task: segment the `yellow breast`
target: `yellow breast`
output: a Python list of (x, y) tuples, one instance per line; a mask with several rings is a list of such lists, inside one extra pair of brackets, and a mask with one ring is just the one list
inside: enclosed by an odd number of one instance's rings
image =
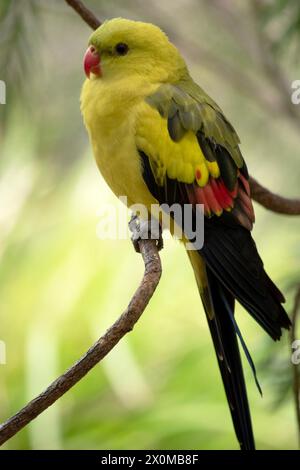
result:
[(136, 148), (135, 137), (136, 121), (139, 107), (144, 100), (145, 95), (151, 92), (143, 83), (129, 83), (125, 80), (105, 82), (104, 79), (85, 80), (81, 96), (81, 108), (85, 124), (87, 128), (97, 164), (101, 173), (108, 184), (117, 197), (124, 196), (128, 197), (128, 205), (140, 203), (149, 207), (155, 200), (151, 195), (143, 179), (140, 158)]

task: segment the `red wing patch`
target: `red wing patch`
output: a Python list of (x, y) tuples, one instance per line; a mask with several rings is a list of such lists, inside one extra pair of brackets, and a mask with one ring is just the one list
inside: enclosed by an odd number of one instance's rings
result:
[(215, 179), (211, 177), (205, 187), (200, 187), (196, 184), (187, 186), (190, 203), (195, 204), (203, 204), (205, 216), (210, 217), (214, 215), (221, 216), (224, 210), (230, 212), (239, 223), (247, 229), (251, 231), (255, 218), (254, 212), (250, 195), (250, 188), (249, 183), (245, 177), (238, 171), (238, 177), (236, 185), (233, 191), (229, 191), (221, 178)]

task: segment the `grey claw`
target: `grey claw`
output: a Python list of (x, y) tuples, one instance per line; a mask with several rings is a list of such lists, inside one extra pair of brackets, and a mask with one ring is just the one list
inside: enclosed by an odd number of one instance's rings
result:
[(140, 253), (139, 242), (141, 240), (147, 239), (151, 239), (156, 240), (156, 245), (158, 250), (161, 250), (163, 248), (163, 244), (162, 231), (160, 226), (158, 222), (153, 220), (149, 221), (145, 220), (140, 221), (137, 215), (132, 215), (129, 224), (129, 228), (132, 233), (131, 240), (136, 252)]

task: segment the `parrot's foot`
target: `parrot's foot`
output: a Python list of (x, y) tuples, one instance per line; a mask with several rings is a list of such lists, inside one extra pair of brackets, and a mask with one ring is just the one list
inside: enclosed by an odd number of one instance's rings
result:
[(154, 219), (148, 220), (140, 220), (137, 215), (132, 214), (129, 224), (129, 228), (132, 233), (131, 240), (136, 252), (140, 253), (139, 244), (139, 240), (145, 240), (150, 239), (155, 240), (158, 251), (160, 251), (163, 247), (162, 229), (158, 221)]

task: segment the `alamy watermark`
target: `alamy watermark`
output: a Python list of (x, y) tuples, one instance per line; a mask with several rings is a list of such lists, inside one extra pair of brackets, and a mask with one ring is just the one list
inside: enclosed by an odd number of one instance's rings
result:
[[(150, 211), (144, 204), (136, 204), (129, 206), (126, 196), (120, 196), (119, 200), (127, 206), (132, 213), (138, 215), (141, 222), (140, 239), (157, 238), (158, 232), (158, 225), (172, 234), (174, 238), (183, 241), (187, 250), (199, 250), (203, 247), (204, 239), (204, 206), (200, 204), (193, 205), (188, 203), (183, 205), (175, 203), (171, 205), (165, 204), (152, 204)], [(112, 204), (104, 204), (98, 213), (100, 219), (97, 225), (96, 231), (98, 238), (102, 239), (119, 240), (130, 238), (130, 233), (128, 229), (128, 213), (124, 211)]]
[(298, 339), (299, 340), (294, 340), (291, 346), (293, 352), (291, 358), (291, 362), (295, 365), (299, 365), (300, 363), (300, 340)]
[(4, 81), (2, 80), (0, 80), (0, 104), (6, 104), (6, 85)]
[(0, 340), (0, 365), (5, 365), (6, 363), (6, 345), (4, 341), (2, 340)]
[(291, 95), (291, 100), (294, 105), (299, 105), (300, 103), (300, 80), (294, 80), (291, 85), (292, 90), (294, 90)]

